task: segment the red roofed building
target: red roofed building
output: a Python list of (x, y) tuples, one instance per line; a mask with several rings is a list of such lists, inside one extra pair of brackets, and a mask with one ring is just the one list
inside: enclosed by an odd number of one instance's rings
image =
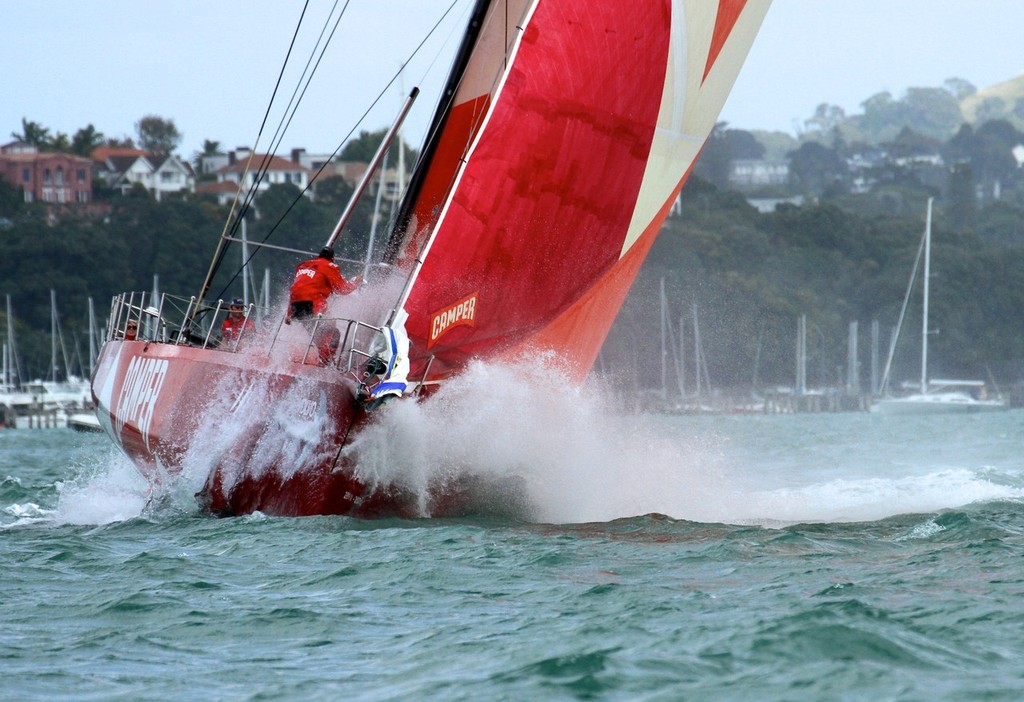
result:
[[(195, 185), (195, 194), (215, 197), (219, 205), (229, 205), (235, 198), (239, 191), (239, 187), (237, 183), (229, 181), (219, 181), (215, 182), (202, 182)], [(244, 193), (238, 196), (240, 199), (244, 197)]]
[(102, 162), (109, 158), (116, 157), (146, 157), (150, 155), (146, 150), (131, 147), (99, 146), (92, 151), (91, 156), (94, 161)]
[(37, 147), (20, 142), (13, 142), (0, 147), (0, 175), (13, 185), (23, 188), (25, 202), (72, 203), (88, 203), (92, 196), (92, 179), (90, 159), (61, 152), (40, 152)]

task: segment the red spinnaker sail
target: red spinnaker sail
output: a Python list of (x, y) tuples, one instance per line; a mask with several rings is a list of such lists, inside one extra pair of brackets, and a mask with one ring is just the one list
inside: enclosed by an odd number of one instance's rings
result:
[(429, 363), (431, 377), (442, 377), (472, 358), (500, 358), (535, 350), (555, 351), (579, 380), (587, 374), (640, 265), (715, 122), (766, 11), (769, 0), (635, 0), (627, 5), (580, 0), (514, 0), (490, 4), (421, 189), (417, 193), (400, 258), (409, 261), (427, 249), (423, 264), (406, 302), (415, 376)]

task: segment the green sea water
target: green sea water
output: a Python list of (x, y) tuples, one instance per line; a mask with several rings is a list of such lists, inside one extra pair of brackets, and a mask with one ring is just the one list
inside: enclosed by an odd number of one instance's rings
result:
[[(187, 488), (151, 502), (147, 487), (103, 437), (64, 430), (0, 430), (0, 700), (1018, 700), (1024, 698), (1024, 413), (898, 419), (861, 414), (730, 417), (618, 417), (606, 414), (520, 419), (506, 410), (504, 429), (483, 437), (471, 420), (424, 437), (414, 464), (429, 472), (454, 462), (484, 470), (520, 470), (528, 475), (537, 517), (522, 521), (485, 513), (471, 518), (365, 521), (342, 518), (209, 517), (198, 512)], [(379, 456), (371, 434), (362, 447), (365, 461)], [(424, 417), (395, 418), (409, 432)]]

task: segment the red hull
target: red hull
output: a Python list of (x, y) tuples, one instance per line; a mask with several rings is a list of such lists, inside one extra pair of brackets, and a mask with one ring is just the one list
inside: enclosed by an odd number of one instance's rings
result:
[(343, 444), (369, 417), (356, 401), (357, 379), (332, 367), (277, 361), (258, 353), (236, 353), (163, 343), (111, 341), (103, 347), (92, 386), (98, 414), (106, 432), (156, 488), (177, 482), (195, 483), (200, 503), (216, 515), (253, 513), (294, 516), (333, 514), (369, 517), (418, 515), (422, 507), (415, 496), (392, 485), (369, 488), (358, 478), (353, 464), (340, 455)]

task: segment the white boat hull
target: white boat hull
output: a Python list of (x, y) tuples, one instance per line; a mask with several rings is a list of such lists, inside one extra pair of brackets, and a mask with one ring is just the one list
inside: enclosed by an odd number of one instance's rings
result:
[(66, 421), (69, 428), (82, 432), (95, 432), (102, 433), (103, 429), (95, 413), (93, 412), (82, 412), (68, 415)]
[(897, 398), (884, 398), (877, 401), (871, 406), (871, 412), (881, 414), (945, 414), (999, 411), (1008, 409), (1007, 403), (997, 400), (978, 400), (965, 393), (959, 392), (920, 394)]

